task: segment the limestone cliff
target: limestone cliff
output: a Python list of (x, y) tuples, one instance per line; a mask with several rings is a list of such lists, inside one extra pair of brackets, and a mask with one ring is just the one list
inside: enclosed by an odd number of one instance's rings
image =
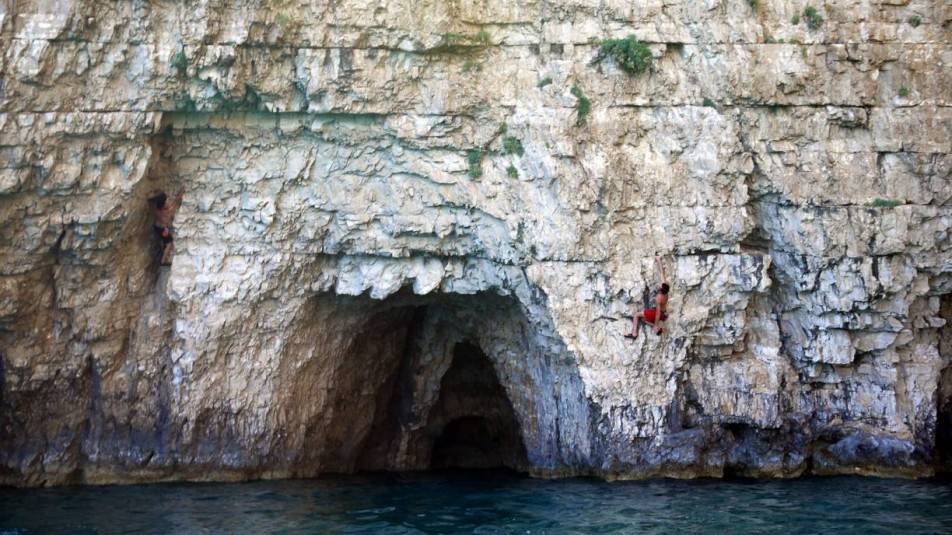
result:
[[(0, 0), (0, 484), (22, 485), (303, 476), (352, 471), (507, 466), (538, 475), (591, 474), (606, 477), (860, 473), (927, 475), (952, 460), (952, 256), (950, 252), (952, 181), (952, 4), (931, 0), (637, 0), (633, 1), (429, 0)], [(153, 190), (184, 191), (172, 268), (159, 268), (146, 198)], [(654, 257), (660, 257), (673, 287), (668, 333), (623, 339), (656, 284)], [(629, 73), (611, 57), (596, 62), (602, 42), (630, 36), (646, 44), (652, 60), (646, 72)]]

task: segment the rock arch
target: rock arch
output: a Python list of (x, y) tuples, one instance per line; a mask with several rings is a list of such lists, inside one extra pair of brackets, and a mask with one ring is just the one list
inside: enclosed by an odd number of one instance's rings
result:
[(576, 472), (591, 430), (589, 408), (574, 359), (544, 320), (533, 316), (514, 296), (483, 291), (470, 295), (435, 293), (421, 296), (403, 290), (380, 301), (369, 297), (321, 294), (311, 298), (293, 326), (294, 340), (284, 349), (276, 381), (283, 385), (277, 393), (274, 428), (289, 430), (271, 450), (283, 450), (291, 459), (291, 475), (308, 476), (331, 472), (423, 470), (446, 468), (509, 468), (536, 474)]

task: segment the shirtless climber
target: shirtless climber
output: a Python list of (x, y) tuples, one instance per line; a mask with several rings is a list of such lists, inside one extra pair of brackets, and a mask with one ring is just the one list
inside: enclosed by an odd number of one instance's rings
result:
[(636, 315), (633, 319), (633, 333), (624, 334), (624, 337), (634, 339), (638, 337), (641, 322), (657, 327), (656, 334), (661, 335), (664, 331), (663, 323), (668, 319), (668, 315), (666, 311), (670, 288), (665, 278), (663, 266), (659, 258), (656, 256), (656, 263), (660, 274), (658, 289), (658, 293), (655, 298), (655, 309), (644, 310)]
[(156, 234), (162, 243), (163, 249), (161, 265), (166, 266), (171, 265), (170, 258), (173, 248), (172, 221), (181, 204), (184, 192), (183, 190), (178, 193), (173, 201), (167, 203), (167, 195), (161, 191), (147, 200), (152, 204), (155, 209), (155, 215), (153, 228)]

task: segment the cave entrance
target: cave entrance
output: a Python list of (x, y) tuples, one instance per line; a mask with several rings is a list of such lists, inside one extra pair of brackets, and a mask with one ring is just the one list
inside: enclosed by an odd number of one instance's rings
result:
[[(404, 290), (381, 301), (364, 296), (316, 295), (298, 318), (294, 339), (286, 345), (282, 367), (291, 385), (279, 394), (283, 421), (296, 422), (285, 440), (293, 449), (292, 473), (297, 477), (365, 471), (417, 471), (455, 469), (508, 469), (523, 472), (561, 462), (559, 419), (545, 416), (563, 412), (565, 420), (588, 422), (587, 408), (581, 395), (563, 399), (560, 388), (575, 394), (583, 391), (575, 383), (578, 374), (560, 342), (514, 297), (495, 293), (417, 295)], [(568, 432), (583, 427), (567, 426)]]
[[(502, 385), (497, 367), (505, 368), (519, 361), (502, 361), (502, 355), (525, 354), (529, 329), (519, 306), (510, 299), (488, 294), (471, 296), (437, 296), (433, 297), (401, 296), (391, 299), (402, 306), (380, 313), (389, 318), (406, 318), (402, 323), (392, 323), (387, 330), (403, 340), (399, 351), (384, 358), (392, 362), (392, 376), (379, 384), (374, 421), (356, 465), (357, 470), (404, 470), (499, 469), (526, 470), (528, 465), (521, 427), (510, 396), (514, 389), (528, 385)], [(502, 323), (518, 327), (505, 329)], [(370, 335), (359, 335), (360, 340)]]
[(435, 437), (430, 456), (430, 469), (490, 469), (503, 468), (518, 469), (526, 467), (526, 456), (515, 414), (489, 359), (479, 347), (467, 341), (455, 344), (453, 362), (441, 382), (439, 399), (430, 415), (426, 433)]
[(940, 306), (940, 315), (946, 322), (939, 332), (939, 354), (946, 364), (940, 375), (936, 405), (937, 411), (935, 445), (938, 469), (942, 473), (952, 473), (952, 294), (948, 294), (941, 297)]

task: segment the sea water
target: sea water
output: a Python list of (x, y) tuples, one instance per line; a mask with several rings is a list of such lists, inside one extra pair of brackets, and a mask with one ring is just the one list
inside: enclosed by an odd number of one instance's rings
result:
[(324, 479), (241, 483), (171, 484), (43, 489), (0, 489), (0, 534), (242, 534), (246, 533), (331, 534), (663, 534), (697, 533), (726, 534), (952, 534), (952, 483), (849, 477), (807, 478), (783, 481), (659, 480), (611, 483), (592, 479), (541, 480), (496, 473), (442, 473), (337, 477)]

